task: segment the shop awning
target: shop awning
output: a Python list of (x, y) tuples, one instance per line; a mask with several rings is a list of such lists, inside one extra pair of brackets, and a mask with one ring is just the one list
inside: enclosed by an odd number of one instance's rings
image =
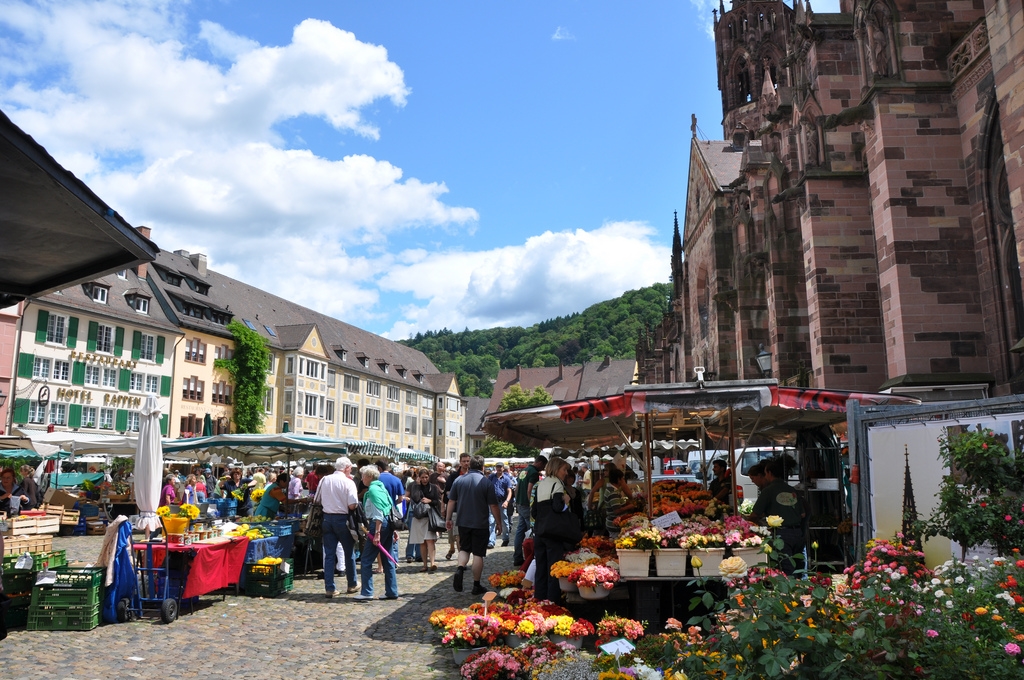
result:
[(0, 111), (0, 245), (0, 307), (9, 306), (27, 297), (37, 296), (153, 260), (159, 248), (130, 225), (71, 173), (58, 164), (47, 151)]
[(58, 448), (76, 453), (86, 453), (107, 454), (117, 456), (134, 456), (137, 448), (137, 437), (131, 436), (70, 431), (59, 431), (49, 432), (24, 428), (16, 428), (22, 435), (29, 438), (41, 453), (45, 448), (47, 456), (52, 453)]
[(394, 460), (404, 462), (433, 464), (437, 461), (436, 457), (428, 453), (408, 448), (399, 448), (394, 454)]
[(246, 464), (279, 460), (301, 456), (308, 452), (315, 452), (337, 457), (343, 455), (354, 456), (358, 455), (394, 457), (395, 451), (389, 447), (363, 440), (335, 439), (289, 433), (275, 434), (232, 434), (164, 441), (163, 446), (164, 457), (171, 459), (181, 459), (188, 458), (207, 461), (216, 456), (223, 460), (232, 458)]
[(895, 395), (778, 386), (775, 380), (752, 381), (727, 381), (711, 384), (690, 383), (667, 385), (650, 385), (627, 388), (624, 394), (489, 414), (485, 418), (483, 428), (488, 434), (513, 442), (540, 447), (559, 446), (568, 448), (584, 446), (588, 448), (622, 443), (620, 431), (628, 437), (638, 429), (637, 416), (650, 414), (656, 438), (670, 430), (693, 433), (702, 427), (722, 433), (729, 426), (728, 415), (731, 409), (733, 427), (749, 435), (754, 432), (768, 436), (778, 436), (798, 430), (839, 423), (845, 420), (846, 402), (853, 398), (863, 405), (919, 404), (919, 400)]

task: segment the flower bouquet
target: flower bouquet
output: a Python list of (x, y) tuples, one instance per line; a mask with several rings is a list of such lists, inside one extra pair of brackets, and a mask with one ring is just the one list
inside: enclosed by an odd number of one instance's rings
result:
[(442, 646), (457, 649), (469, 649), (491, 645), (496, 641), (501, 631), (500, 621), (496, 617), (471, 614), (455, 616), (449, 623), (441, 642)]
[(496, 647), (471, 654), (463, 664), (460, 670), (461, 677), (471, 680), (482, 678), (489, 680), (519, 680), (529, 673), (529, 660), (522, 652), (506, 647)]
[(614, 588), (614, 584), (620, 580), (619, 572), (603, 565), (587, 565), (573, 571), (568, 578), (573, 583), (578, 587), (583, 588), (602, 588), (610, 591)]
[(558, 561), (551, 565), (550, 570), (550, 575), (555, 578), (568, 578), (572, 573), (580, 568), (580, 564), (561, 560), (563, 561)]
[(598, 554), (585, 548), (579, 550), (567, 553), (563, 556), (563, 560), (577, 565), (579, 564), (596, 563), (602, 561), (602, 557)]
[(428, 620), (431, 626), (439, 633), (443, 634), (454, 619), (455, 617), (467, 614), (466, 610), (452, 607), (447, 607), (435, 611), (431, 613)]
[(620, 550), (652, 550), (660, 546), (661, 534), (657, 527), (649, 526), (645, 528), (637, 528), (624, 531), (615, 541), (616, 548)]
[(250, 498), (254, 503), (258, 503), (262, 498), (265, 492), (265, 490), (261, 488), (254, 488), (250, 493)]
[(498, 589), (513, 588), (518, 588), (522, 583), (525, 573), (517, 570), (514, 570), (499, 574), (491, 574), (488, 579), (491, 586)]
[(641, 638), (644, 633), (644, 627), (642, 623), (634, 620), (606, 614), (597, 625), (596, 632), (598, 639), (596, 645), (598, 649), (604, 644), (614, 639), (622, 637), (631, 641)]

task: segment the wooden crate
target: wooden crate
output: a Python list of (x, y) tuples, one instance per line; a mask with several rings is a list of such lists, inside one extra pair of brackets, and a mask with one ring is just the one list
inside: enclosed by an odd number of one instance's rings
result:
[(76, 510), (68, 510), (64, 509), (63, 512), (60, 523), (63, 526), (71, 525), (72, 526), (77, 526), (80, 519), (80, 511)]
[(36, 534), (55, 534), (59, 532), (61, 518), (54, 515), (48, 515), (45, 517), (36, 518)]
[(40, 507), (45, 512), (47, 516), (55, 516), (61, 519), (66, 509), (63, 506), (54, 504), (44, 504)]
[(25, 552), (35, 553), (48, 552), (52, 551), (53, 537), (50, 535), (30, 535), (26, 536), (18, 536), (4, 539), (4, 555), (12, 555), (21, 554)]
[(37, 521), (37, 517), (20, 516), (16, 516), (7, 519), (8, 530), (5, 532), (5, 536), (16, 536), (36, 534)]

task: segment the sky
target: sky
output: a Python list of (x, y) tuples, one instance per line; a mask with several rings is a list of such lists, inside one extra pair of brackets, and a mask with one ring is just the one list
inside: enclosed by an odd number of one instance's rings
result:
[(595, 0), (337, 0), (329, 1), (229, 0), (66, 0), (27, 2), (0, 0), (0, 108), (133, 226), (148, 226), (161, 249), (206, 253), (212, 269), (396, 340), (427, 330), (526, 325), (573, 312), (639, 287), (669, 280), (673, 211), (684, 209), (691, 115), (696, 113), (700, 138), (723, 139), (709, 0), (618, 2)]

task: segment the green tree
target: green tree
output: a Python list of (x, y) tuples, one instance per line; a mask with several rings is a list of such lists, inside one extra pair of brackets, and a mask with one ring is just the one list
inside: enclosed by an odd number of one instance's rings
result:
[(487, 437), (484, 443), (476, 453), (486, 458), (499, 458), (506, 459), (510, 458), (521, 457), (520, 448), (513, 444), (502, 440), (491, 437)]
[(235, 344), (233, 359), (215, 359), (215, 366), (228, 372), (234, 384), (233, 402), (235, 429), (237, 433), (258, 433), (262, 431), (265, 412), (264, 403), (267, 376), (270, 366), (270, 354), (264, 338), (237, 320), (232, 320), (226, 328), (232, 333)]
[(532, 392), (527, 392), (522, 389), (520, 385), (515, 384), (504, 394), (499, 406), (499, 411), (505, 411), (536, 406), (546, 405), (553, 403), (552, 396), (541, 386), (536, 386)]

